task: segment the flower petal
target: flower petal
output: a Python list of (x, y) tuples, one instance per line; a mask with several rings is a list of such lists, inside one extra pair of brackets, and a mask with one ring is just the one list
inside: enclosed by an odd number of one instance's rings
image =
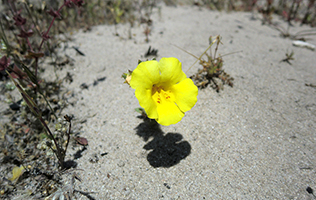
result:
[(171, 86), (177, 83), (186, 78), (186, 76), (184, 72), (183, 73), (181, 63), (177, 58), (171, 57), (169, 58), (161, 58), (158, 65), (159, 65), (160, 74), (161, 78), (160, 82), (163, 84), (167, 83), (166, 87), (167, 86)]
[(170, 88), (171, 92), (174, 94), (175, 102), (181, 111), (184, 112), (188, 111), (194, 106), (197, 101), (198, 89), (190, 78), (187, 78), (185, 79), (179, 83), (174, 85)]
[(152, 96), (152, 88), (148, 89), (141, 87), (137, 87), (135, 91), (135, 95), (139, 102), (140, 106), (144, 108), (146, 113), (148, 117), (149, 118), (153, 119), (157, 119), (158, 118), (158, 114), (156, 104), (153, 99)]
[(132, 73), (131, 81), (130, 82), (130, 86), (134, 89), (135, 89), (140, 86), (147, 89), (152, 88), (152, 86), (160, 81), (160, 75), (158, 66), (158, 62), (154, 60), (150, 60), (152, 61), (141, 62), (137, 67)]
[(140, 63), (132, 73), (130, 82), (130, 86), (135, 89), (135, 95), (139, 102), (140, 106), (144, 108), (149, 118), (154, 119), (160, 124), (166, 126), (177, 123), (184, 117), (184, 113), (192, 108), (195, 104), (197, 100), (198, 89), (194, 84), (192, 80), (186, 77), (185, 73), (182, 70), (181, 63), (178, 59), (170, 57), (172, 58), (163, 58), (158, 62), (154, 60)]
[(156, 119), (157, 122), (162, 125), (167, 126), (178, 123), (184, 116), (184, 114), (178, 107), (174, 102), (168, 101), (164, 101), (163, 103), (159, 104), (157, 104), (158, 119)]

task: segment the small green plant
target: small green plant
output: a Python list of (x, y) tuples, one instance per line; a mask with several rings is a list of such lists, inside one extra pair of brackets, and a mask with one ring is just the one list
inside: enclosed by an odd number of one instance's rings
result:
[(118, 34), (116, 25), (121, 22), (121, 18), (124, 13), (124, 10), (120, 8), (121, 4), (121, 0), (117, 0), (116, 2), (115, 0), (111, 6), (107, 6), (107, 7), (110, 11), (113, 16), (113, 19), (115, 27), (115, 33), (116, 31), (115, 35), (118, 36), (120, 35)]
[[(221, 38), (219, 35), (215, 37), (214, 41), (212, 35), (209, 39), (210, 44), (208, 48), (198, 57), (187, 51), (177, 46), (175, 47), (179, 48), (197, 59), (195, 63), (190, 67), (188, 71), (195, 65), (198, 60), (200, 62), (199, 63), (203, 68), (199, 70), (196, 74), (190, 77), (195, 83), (199, 88), (204, 88), (208, 86), (209, 84), (213, 88), (218, 92), (223, 89), (223, 85), (226, 84), (232, 87), (233, 87), (233, 82), (234, 78), (230, 77), (230, 75), (225, 72), (223, 68), (223, 61), (222, 56), (216, 56), (218, 48), (221, 43)], [(211, 46), (216, 43), (216, 46), (214, 51), (214, 55), (212, 57), (212, 51)], [(205, 55), (207, 57), (207, 61), (201, 58)], [(219, 79), (221, 83), (220, 83), (215, 79)], [(208, 50), (210, 50), (210, 54), (207, 53)]]
[(291, 65), (293, 64), (289, 61), (294, 60), (294, 56), (293, 58), (294, 54), (294, 53), (292, 50), (291, 53), (288, 53), (288, 52), (284, 55), (287, 57), (279, 62), (286, 62), (290, 65)]

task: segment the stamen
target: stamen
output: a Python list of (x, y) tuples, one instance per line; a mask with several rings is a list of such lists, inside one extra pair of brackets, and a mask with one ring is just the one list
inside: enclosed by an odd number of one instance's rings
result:
[(158, 104), (162, 104), (161, 103), (162, 98), (166, 100), (170, 100), (171, 98), (171, 94), (170, 96), (171, 92), (170, 91), (166, 91), (161, 87), (163, 86), (159, 86), (153, 85), (152, 90), (152, 95), (156, 97), (153, 97)]

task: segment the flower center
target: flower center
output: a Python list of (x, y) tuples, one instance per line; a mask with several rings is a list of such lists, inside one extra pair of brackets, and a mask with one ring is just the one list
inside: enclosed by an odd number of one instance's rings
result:
[(164, 101), (170, 101), (171, 99), (172, 94), (171, 91), (167, 90), (166, 90), (161, 86), (159, 86), (153, 85), (152, 90), (152, 97), (155, 102), (159, 104), (160, 104)]

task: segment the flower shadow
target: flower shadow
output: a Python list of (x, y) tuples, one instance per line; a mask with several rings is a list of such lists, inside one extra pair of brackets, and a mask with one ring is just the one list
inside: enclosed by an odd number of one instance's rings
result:
[(170, 133), (164, 134), (164, 132), (160, 129), (160, 125), (156, 121), (152, 120), (145, 120), (135, 128), (137, 135), (143, 138), (146, 143), (152, 136), (154, 138), (143, 146), (144, 149), (150, 151), (147, 156), (147, 159), (151, 166), (155, 168), (159, 167), (163, 167), (168, 168), (178, 164), (181, 160), (185, 158), (190, 154), (191, 150), (191, 145), (187, 141), (183, 141), (183, 136), (178, 133)]

